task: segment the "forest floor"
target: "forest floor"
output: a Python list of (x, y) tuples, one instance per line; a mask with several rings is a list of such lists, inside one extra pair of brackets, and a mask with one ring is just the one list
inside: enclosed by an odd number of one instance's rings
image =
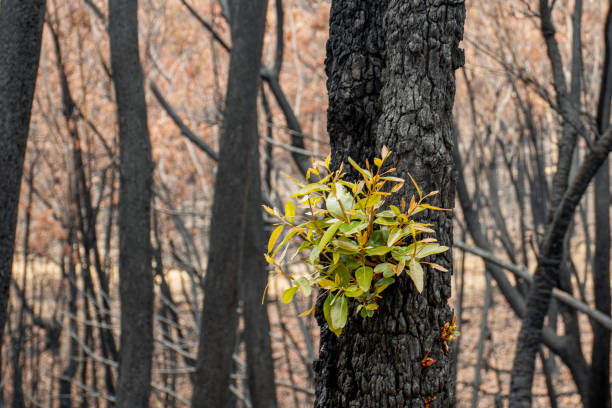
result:
[[(521, 323), (493, 282), (492, 301), (488, 314), (482, 365), (477, 407), (487, 407), (506, 406), (510, 388), (510, 377), (517, 338), (521, 327)], [(478, 354), (478, 345), (481, 334), (483, 307), (485, 303), (486, 282), (483, 263), (477, 257), (467, 256), (466, 263), (464, 297), (458, 360), (457, 393), (457, 407), (471, 407), (474, 391), (475, 368)], [(580, 399), (568, 369), (559, 360), (555, 358), (552, 379), (559, 407), (581, 407)], [(536, 363), (536, 374), (533, 390), (533, 407), (551, 407), (540, 359)], [(580, 322), (584, 332), (582, 341), (585, 353), (590, 353), (591, 336), (584, 328), (589, 327), (587, 319), (580, 315)], [(457, 292), (453, 279), (453, 294)], [(548, 359), (548, 351), (544, 352)]]
[[(492, 283), (492, 301), (488, 310), (487, 329), (484, 339), (477, 404), (473, 406), (475, 371), (481, 334), (481, 322), (485, 301), (486, 283), (482, 261), (474, 256), (466, 256), (466, 264), (462, 321), (459, 328), (461, 332), (459, 343), (456, 395), (457, 407), (507, 407), (510, 386), (510, 376), (517, 337), (520, 330), (521, 322), (512, 311), (493, 281)], [(271, 303), (270, 314), (273, 331), (273, 341), (276, 364), (277, 381), (284, 383), (295, 383), (298, 389), (294, 390), (288, 387), (279, 387), (278, 394), (280, 407), (312, 407), (312, 378), (306, 367), (308, 352), (295, 312), (292, 308), (282, 307), (283, 321), (287, 331), (283, 331), (279, 323), (277, 307)], [(559, 407), (581, 407), (580, 399), (568, 369), (555, 357), (552, 377), (553, 385)], [(533, 406), (540, 408), (551, 407), (541, 363), (539, 358), (536, 365), (536, 374), (533, 390)], [(580, 316), (580, 322), (584, 332), (583, 345), (586, 356), (590, 355), (591, 334), (585, 329), (590, 326), (584, 316)], [(315, 342), (319, 332), (312, 318), (301, 318), (308, 327)], [(450, 305), (455, 305), (457, 291), (455, 278), (453, 281), (453, 297), (450, 301)], [(308, 308), (307, 302), (300, 306), (300, 311)], [(289, 340), (282, 338), (288, 332), (292, 333)], [(317, 344), (313, 345), (317, 354)], [(286, 350), (284, 344), (288, 344)], [(285, 352), (289, 353), (287, 358)]]
[[(269, 291), (269, 311), (279, 404), (279, 408), (294, 408), (311, 407), (314, 393), (312, 362), (318, 353), (318, 340), (319, 330), (313, 317), (296, 318), (299, 313), (309, 308), (312, 299), (286, 305), (279, 305), (273, 300), (286, 283), (279, 279), (273, 279)], [(492, 300), (488, 313), (478, 398), (477, 407), (506, 407), (510, 386), (510, 375), (517, 337), (521, 324), (493, 283)], [(478, 257), (466, 256), (463, 310), (460, 331), (456, 391), (458, 407), (471, 407), (474, 393), (475, 369), (477, 360), (486, 285), (482, 263)], [(197, 335), (185, 301), (191, 292), (189, 285), (181, 288), (181, 273), (172, 273), (168, 276), (175, 300), (179, 303), (181, 320), (186, 330), (185, 345), (189, 345), (192, 353), (196, 353)], [(552, 378), (559, 407), (578, 407), (582, 405), (569, 371), (556, 358)], [(57, 269), (36, 265), (37, 276), (34, 292), (39, 293), (38, 298), (47, 298), (59, 288)], [(551, 406), (539, 359), (534, 386), (534, 407), (542, 408)], [(186, 402), (189, 397), (191, 388), (187, 372), (177, 376), (176, 393)], [(582, 338), (585, 355), (589, 361), (591, 337), (589, 321), (581, 314), (580, 323), (583, 333)], [(166, 359), (168, 350), (157, 349), (153, 381), (159, 381), (159, 369), (169, 364)], [(54, 305), (50, 301), (49, 307), (39, 311), (45, 318), (53, 318), (66, 305)], [(235, 385), (238, 392), (244, 392), (245, 365), (239, 364)], [(118, 311), (117, 292), (112, 290), (114, 328), (118, 337)], [(40, 374), (56, 371), (55, 376), (59, 375), (62, 364), (52, 364), (49, 369), (41, 370), (48, 364), (42, 363)], [(158, 407), (165, 406), (155, 391), (151, 406)], [(453, 297), (450, 301), (451, 306), (456, 304), (456, 279), (453, 278)], [(62, 350), (58, 356), (60, 361), (64, 360), (66, 350)], [(238, 357), (244, 361), (244, 347), (238, 353)], [(21, 274), (16, 267), (16, 278), (20, 281)], [(10, 397), (10, 390), (5, 387), (5, 397)], [(244, 406), (238, 399), (236, 407)], [(43, 361), (52, 359), (48, 355)], [(454, 260), (459, 258), (457, 251)], [(185, 365), (178, 360), (179, 366)], [(304, 333), (309, 333), (308, 340)]]

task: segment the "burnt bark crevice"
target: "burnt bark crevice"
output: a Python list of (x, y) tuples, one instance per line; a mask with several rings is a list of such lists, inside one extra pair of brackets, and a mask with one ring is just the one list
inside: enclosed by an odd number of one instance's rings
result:
[[(455, 89), (454, 70), (463, 63), (463, 55), (457, 44), (462, 39), (465, 5), (463, 1), (446, 2), (385, 0), (373, 2), (362, 0), (333, 1), (330, 18), (330, 36), (327, 46), (326, 70), (329, 95), (328, 128), (332, 150), (332, 165), (336, 168), (350, 156), (362, 164), (376, 156), (384, 144), (395, 153), (390, 159), (400, 177), (407, 178), (410, 173), (424, 192), (441, 191), (430, 203), (450, 209), (454, 206), (455, 176), (452, 154), (452, 109)], [(439, 329), (453, 317), (447, 301), (450, 296), (450, 274), (425, 268), (425, 290), (419, 295), (410, 280), (404, 276), (384, 292), (379, 314), (372, 319), (364, 319), (349, 310), (349, 320), (340, 337), (336, 338), (328, 329), (321, 316), (317, 316), (321, 329), (320, 359), (314, 364), (317, 377), (315, 407), (424, 407), (427, 397), (434, 397), (431, 407), (451, 406), (453, 399), (451, 355), (444, 352)], [(428, 212), (421, 217), (436, 226), (437, 237), (444, 246), (452, 244), (452, 212)], [(438, 256), (434, 261), (450, 269), (453, 255), (449, 252)], [(428, 350), (437, 363), (422, 370), (421, 362)], [(400, 194), (408, 199), (416, 192), (408, 184)]]

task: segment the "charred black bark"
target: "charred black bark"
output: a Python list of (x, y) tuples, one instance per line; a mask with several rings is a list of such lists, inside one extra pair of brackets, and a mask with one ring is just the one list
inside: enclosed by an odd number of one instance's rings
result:
[[(465, 5), (463, 1), (440, 2), (425, 0), (408, 2), (395, 0), (370, 1), (360, 0), (335, 0), (332, 4), (326, 65), (329, 96), (328, 125), (335, 167), (350, 157), (362, 163), (373, 158), (385, 144), (394, 152), (392, 163), (400, 177), (412, 175), (423, 191), (441, 191), (431, 202), (448, 209), (454, 206), (455, 178), (452, 154), (452, 110), (455, 88), (454, 70), (463, 64), (463, 55), (458, 45), (463, 35)], [(453, 400), (452, 356), (442, 351), (440, 328), (453, 317), (447, 302), (450, 295), (451, 275), (427, 268), (425, 290), (420, 295), (406, 277), (385, 291), (379, 315), (369, 320), (352, 315), (340, 338), (336, 339), (320, 315), (321, 335), (320, 359), (314, 364), (317, 375), (315, 407), (423, 407), (429, 398), (432, 407), (450, 407)], [(437, 237), (443, 245), (452, 245), (452, 212), (437, 212), (422, 215), (437, 227)], [(437, 256), (435, 261), (451, 269), (451, 252)], [(428, 351), (437, 362), (424, 370), (421, 361)], [(404, 196), (409, 198), (414, 191), (405, 187)]]
[(276, 390), (274, 378), (274, 363), (272, 356), (270, 333), (270, 326), (267, 310), (267, 303), (262, 304), (261, 300), (266, 286), (268, 275), (263, 256), (264, 246), (264, 225), (260, 204), (262, 200), (258, 149), (253, 150), (254, 161), (250, 162), (251, 170), (249, 176), (248, 200), (246, 217), (247, 221), (243, 253), (243, 263), (241, 271), (242, 294), (245, 327), (244, 332), (247, 358), (247, 377), (251, 401), (254, 408), (276, 408)]
[(11, 275), (19, 195), (33, 98), (39, 61), (45, 8), (45, 0), (2, 0), (0, 4), (0, 76), (0, 339), (5, 325)]
[[(610, 252), (611, 248), (610, 235), (610, 189), (609, 160), (605, 161), (595, 177), (594, 183), (595, 243), (595, 252), (592, 265), (595, 300), (595, 305), (598, 310), (609, 315), (611, 307), (610, 284)], [(593, 408), (597, 407), (610, 408), (611, 404), (609, 375), (610, 371), (610, 332), (595, 322), (593, 328), (593, 347), (587, 407)], [(610, 126), (610, 120), (612, 93), (612, 1), (610, 5), (606, 22), (604, 35), (606, 48), (597, 117), (598, 132), (603, 135)]]
[(209, 259), (204, 286), (205, 295), (200, 328), (200, 338), (192, 402), (193, 408), (216, 407), (226, 407), (228, 403), (232, 356), (235, 344), (240, 271), (245, 267), (244, 256), (246, 249), (244, 242), (248, 232), (248, 198), (250, 189), (258, 187), (249, 184), (256, 161), (258, 146), (256, 104), (259, 87), (259, 72), (267, 4), (266, 0), (252, 0), (245, 2), (231, 1), (231, 28), (233, 44), (230, 65), (224, 122), (221, 139), (210, 233)]
[(153, 167), (148, 129), (142, 67), (139, 62), (137, 0), (109, 0), (109, 29), (111, 49), (111, 62), (118, 114), (120, 159), (119, 236), (120, 247), (119, 264), (119, 287), (121, 307), (121, 330), (119, 371), (116, 402), (118, 407), (143, 408), (149, 406), (151, 363), (153, 348), (153, 295), (152, 250), (150, 236), (150, 217)]

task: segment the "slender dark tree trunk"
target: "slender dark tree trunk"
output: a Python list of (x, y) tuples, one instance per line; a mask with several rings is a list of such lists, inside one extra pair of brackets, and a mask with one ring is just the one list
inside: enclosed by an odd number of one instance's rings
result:
[(253, 153), (254, 159), (250, 166), (246, 232), (243, 253), (243, 262), (241, 279), (245, 326), (244, 332), (247, 356), (247, 372), (251, 401), (254, 408), (272, 408), (276, 406), (276, 395), (274, 377), (274, 362), (272, 358), (270, 339), (270, 328), (267, 311), (267, 303), (262, 305), (261, 299), (265, 289), (268, 276), (263, 258), (264, 238), (263, 234), (264, 228), (260, 204), (262, 200), (258, 148)]
[(109, 0), (109, 29), (111, 48), (111, 64), (118, 111), (120, 158), (119, 236), (120, 246), (119, 260), (121, 315), (120, 363), (117, 390), (117, 406), (126, 408), (149, 407), (151, 363), (153, 348), (153, 277), (151, 261), (152, 253), (150, 238), (150, 217), (153, 165), (148, 131), (142, 67), (139, 62), (137, 0)]
[[(258, 157), (257, 152), (258, 147), (256, 103), (259, 86), (259, 72), (267, 4), (267, 0), (256, 0), (242, 1), (230, 1), (233, 44), (230, 65), (224, 123), (220, 144), (220, 149), (210, 233), (209, 259), (204, 287), (205, 297), (201, 320), (201, 329), (192, 403), (193, 408), (216, 407), (226, 407), (229, 400), (229, 389), (233, 350), (235, 342), (240, 271), (245, 267), (244, 256), (246, 252), (244, 243), (247, 232), (249, 193), (252, 187), (249, 182)], [(262, 245), (255, 245), (260, 251)]]
[[(592, 266), (596, 309), (610, 316), (611, 301), (610, 290), (610, 189), (609, 160), (605, 161), (595, 177), (594, 183), (595, 242), (595, 252)], [(609, 378), (610, 370), (610, 332), (595, 322), (593, 328), (593, 347), (589, 389), (588, 408), (610, 408), (610, 382)], [(612, 94), (612, 0), (606, 22), (604, 35), (606, 47), (602, 83), (598, 108), (597, 122), (599, 134), (603, 134), (610, 127), (610, 113)]]
[(574, 212), (592, 179), (606, 160), (612, 148), (612, 132), (608, 131), (594, 144), (592, 149), (587, 155), (557, 207), (542, 244), (532, 286), (528, 295), (526, 313), (523, 319), (513, 364), (510, 399), (510, 407), (531, 407), (531, 389), (535, 368), (535, 356), (539, 349), (542, 338), (542, 329), (545, 317), (549, 308), (552, 291), (558, 281), (564, 249), (564, 239), (573, 218)]
[[(328, 123), (334, 166), (338, 167), (349, 156), (361, 163), (371, 160), (385, 144), (393, 151), (392, 164), (400, 177), (408, 178), (409, 172), (424, 192), (440, 191), (432, 203), (449, 209), (454, 206), (455, 178), (452, 154), (452, 111), (455, 88), (454, 70), (463, 64), (463, 55), (458, 45), (463, 35), (465, 5), (463, 1), (450, 2), (382, 0), (334, 0), (332, 4), (326, 65), (329, 96)], [(321, 336), (320, 359), (314, 364), (317, 375), (315, 407), (423, 407), (428, 400), (432, 407), (448, 407), (453, 403), (452, 355), (443, 351), (439, 329), (453, 317), (447, 301), (451, 293), (451, 274), (427, 268), (425, 288), (419, 295), (410, 280), (404, 277), (384, 293), (379, 316), (366, 320), (353, 314), (339, 339), (332, 335), (320, 315)], [(452, 245), (452, 212), (437, 212), (422, 215), (427, 221), (436, 225), (437, 238), (445, 245)], [(435, 261), (451, 269), (451, 252), (437, 256)], [(424, 370), (420, 365), (427, 351), (437, 362)], [(404, 195), (409, 199), (414, 190), (405, 186)]]
[(11, 274), (19, 195), (33, 98), (40, 54), (41, 42), (45, 8), (45, 0), (1, 0), (0, 5), (0, 186), (0, 340), (5, 326)]

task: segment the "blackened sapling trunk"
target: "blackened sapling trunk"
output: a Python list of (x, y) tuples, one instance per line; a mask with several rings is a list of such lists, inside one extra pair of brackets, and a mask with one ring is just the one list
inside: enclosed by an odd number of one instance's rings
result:
[(152, 355), (153, 351), (153, 276), (151, 263), (152, 251), (150, 239), (150, 217), (153, 175), (153, 166), (147, 121), (143, 74), (139, 59), (137, 0), (109, 0), (109, 27), (113, 81), (116, 95), (119, 129), (120, 166), (119, 229), (119, 287), (121, 306), (121, 325), (120, 360), (116, 402), (118, 407), (136, 408), (149, 406)]
[[(463, 1), (440, 2), (429, 0), (402, 1), (398, 0), (334, 0), (332, 4), (326, 66), (329, 96), (328, 127), (332, 150), (332, 161), (335, 168), (350, 157), (362, 164), (378, 155), (384, 144), (395, 153), (390, 158), (398, 176), (407, 179), (410, 173), (423, 192), (440, 191), (429, 204), (451, 209), (454, 205), (455, 181), (452, 153), (452, 111), (455, 89), (454, 71), (463, 64), (463, 53), (458, 47), (463, 35), (465, 5)], [(422, 407), (429, 403), (431, 407), (450, 407), (454, 401), (451, 366), (452, 359), (440, 338), (440, 329), (454, 317), (447, 303), (451, 293), (451, 274), (425, 268), (425, 288), (421, 295), (405, 275), (385, 291), (378, 316), (365, 320), (349, 310), (349, 322), (338, 339), (329, 330), (320, 312), (318, 318), (321, 329), (320, 359), (314, 364), (317, 374), (316, 407)], [(423, 213), (422, 219), (435, 225), (437, 238), (441, 245), (452, 246), (452, 212), (427, 212)], [(451, 270), (452, 265), (450, 251), (431, 260)], [(437, 361), (426, 369), (420, 363), (427, 353)], [(414, 191), (404, 187), (403, 196), (409, 200)]]

